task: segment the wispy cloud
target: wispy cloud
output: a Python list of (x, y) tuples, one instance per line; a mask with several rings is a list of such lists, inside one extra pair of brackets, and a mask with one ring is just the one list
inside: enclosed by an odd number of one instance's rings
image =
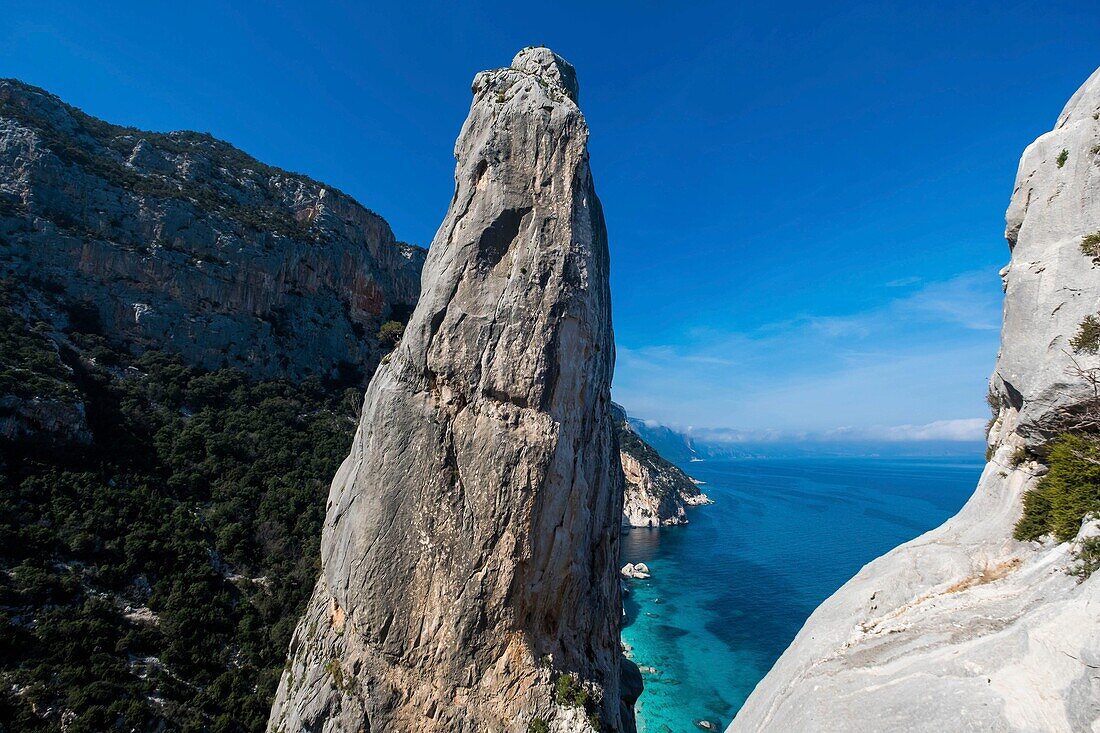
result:
[(889, 288), (896, 288), (910, 286), (921, 282), (922, 278), (915, 276), (909, 276), (892, 280), (884, 284)]
[(911, 296), (895, 302), (892, 310), (898, 312), (909, 309), (934, 321), (958, 325), (968, 329), (996, 331), (1000, 326), (1000, 297), (992, 292), (988, 286), (991, 280), (986, 272), (963, 275), (943, 282), (929, 284)]
[(938, 441), (980, 441), (984, 439), (986, 420), (979, 418), (939, 420), (919, 425), (873, 426), (866, 428), (839, 428), (826, 434), (826, 438), (835, 439), (901, 442)]
[[(986, 379), (995, 357), (1000, 316), (1000, 284), (985, 274), (965, 273), (949, 280), (925, 284), (865, 311), (843, 314), (808, 314), (748, 331), (696, 329), (677, 343), (634, 347), (620, 343), (614, 395), (634, 414), (676, 426), (736, 427), (755, 435), (768, 431), (789, 435), (805, 432), (819, 434), (847, 425), (849, 431), (863, 430), (884, 440), (916, 440), (939, 434), (973, 437), (974, 425), (981, 429)], [(958, 415), (975, 415), (960, 421)]]

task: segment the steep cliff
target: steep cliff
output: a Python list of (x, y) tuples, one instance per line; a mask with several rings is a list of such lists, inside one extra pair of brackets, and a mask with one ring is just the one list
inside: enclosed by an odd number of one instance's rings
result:
[(45, 92), (13, 80), (0, 80), (0, 277), (14, 279), (22, 285), (21, 307), (58, 332), (80, 321), (137, 353), (151, 346), (177, 352), (189, 363), (206, 368), (241, 367), (258, 377), (323, 377), (363, 383), (384, 352), (375, 335), (386, 318), (404, 319), (417, 297), (424, 250), (397, 242), (386, 222), (348, 197), (309, 178), (270, 167), (207, 135), (189, 132), (153, 133), (109, 124), (89, 116)]
[[(736, 717), (730, 731), (959, 731), (1087, 731), (1100, 726), (1100, 573), (1083, 579), (1076, 557), (1099, 527), (1083, 522), (1077, 539), (1061, 543), (1049, 536), (1025, 543), (1012, 538), (1028, 492), (1039, 486), (1051, 457), (1050, 439), (1080, 422), (1082, 412), (1096, 411), (1096, 397), (1088, 378), (1100, 366), (1095, 350), (1081, 349), (1082, 326), (1100, 310), (1100, 269), (1087, 249), (1100, 229), (1100, 70), (1071, 99), (1052, 130), (1027, 148), (1021, 161), (1006, 221), (1012, 261), (1002, 272), (1006, 291), (1001, 351), (989, 388), (995, 415), (989, 434), (991, 457), (972, 498), (958, 514), (942, 526), (874, 561), (818, 608)], [(1091, 482), (1080, 489), (1096, 492)]]
[(685, 507), (711, 503), (709, 499), (683, 471), (665, 459), (637, 434), (621, 406), (613, 404), (612, 408), (620, 450), (620, 460), (625, 478), (623, 517), (623, 526), (651, 527), (687, 523)]
[(399, 347), (371, 380), (352, 450), (332, 483), (323, 537), (321, 577), (295, 635), (269, 724), (270, 731), (564, 731), (633, 729), (634, 684), (621, 683), (617, 562), (622, 493), (609, 392), (614, 359), (605, 226), (589, 172), (586, 123), (577, 105), (577, 85), (573, 67), (543, 47), (520, 51), (510, 66), (475, 76), (471, 109), (456, 144), (456, 191), (429, 252), (421, 297)]

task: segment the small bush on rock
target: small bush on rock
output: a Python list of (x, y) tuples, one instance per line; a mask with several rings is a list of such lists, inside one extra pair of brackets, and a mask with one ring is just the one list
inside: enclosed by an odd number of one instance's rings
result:
[(1100, 318), (1096, 315), (1087, 315), (1080, 324), (1077, 332), (1070, 340), (1070, 347), (1077, 353), (1097, 354), (1100, 349)]
[(555, 682), (555, 694), (554, 699), (557, 704), (566, 707), (581, 708), (586, 712), (590, 726), (595, 730), (601, 730), (601, 724), (595, 701), (579, 679), (570, 674), (561, 674)]
[(405, 326), (401, 322), (392, 320), (384, 323), (381, 327), (378, 333), (378, 339), (384, 345), (390, 347), (395, 347), (403, 335)]
[(578, 679), (569, 674), (563, 674), (556, 680), (555, 691), (555, 701), (560, 705), (568, 707), (585, 707), (589, 701), (589, 694)]
[(1082, 253), (1092, 258), (1095, 265), (1100, 263), (1100, 231), (1093, 233), (1085, 236), (1082, 240), (1080, 247)]
[(1079, 550), (1076, 555), (1077, 565), (1070, 570), (1070, 574), (1077, 577), (1082, 581), (1091, 576), (1096, 570), (1100, 569), (1100, 537), (1092, 537), (1083, 541)]
[(1063, 149), (1056, 160), (1058, 168), (1062, 168), (1068, 159), (1069, 154), (1067, 149)]

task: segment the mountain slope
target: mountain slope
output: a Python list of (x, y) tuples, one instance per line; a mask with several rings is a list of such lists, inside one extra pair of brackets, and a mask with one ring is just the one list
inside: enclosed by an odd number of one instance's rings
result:
[(403, 319), (417, 298), (423, 250), (396, 242), (384, 220), (323, 184), (261, 164), (225, 143), (194, 133), (146, 133), (97, 121), (42, 91), (14, 81), (0, 81), (0, 683), (0, 730), (258, 730), (264, 727), (293, 626), (315, 578), (326, 484), (351, 442), (361, 398), (358, 389), (389, 345), (377, 336), (385, 319)]
[(168, 349), (201, 368), (242, 367), (259, 377), (339, 377), (363, 384), (384, 351), (376, 335), (386, 318), (404, 319), (417, 297), (424, 250), (397, 242), (385, 221), (348, 197), (309, 178), (273, 168), (208, 135), (189, 132), (155, 133), (116, 126), (90, 117), (48, 93), (13, 80), (0, 80), (0, 274), (21, 281), (24, 295), (53, 330), (93, 322), (99, 332), (137, 353), (148, 347)]

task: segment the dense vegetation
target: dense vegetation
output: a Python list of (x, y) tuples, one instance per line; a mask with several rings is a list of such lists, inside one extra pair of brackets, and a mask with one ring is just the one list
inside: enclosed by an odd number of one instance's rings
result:
[(0, 396), (11, 396), (21, 398), (37, 397), (75, 402), (79, 394), (69, 379), (69, 372), (61, 361), (57, 349), (45, 333), (47, 329), (45, 324), (30, 324), (10, 309), (13, 294), (0, 283)]
[(1077, 535), (1084, 517), (1091, 512), (1100, 512), (1100, 448), (1095, 442), (1080, 435), (1064, 434), (1052, 442), (1047, 449), (1046, 462), (1049, 469), (1035, 488), (1026, 494), (1024, 500), (1024, 513), (1015, 529), (1015, 538), (1023, 540), (1037, 539), (1049, 533), (1060, 541), (1068, 541)]
[(5, 305), (0, 305), (0, 381), (6, 394), (50, 391), (83, 399), (94, 440), (90, 445), (55, 445), (41, 439), (0, 444), (0, 731), (64, 730), (68, 733), (116, 730), (257, 731), (263, 728), (294, 625), (315, 580), (327, 483), (349, 447), (359, 403), (359, 392), (320, 382), (251, 381), (237, 370), (199, 371), (158, 352), (135, 358), (92, 333), (72, 333), (59, 340), (60, 349)]

